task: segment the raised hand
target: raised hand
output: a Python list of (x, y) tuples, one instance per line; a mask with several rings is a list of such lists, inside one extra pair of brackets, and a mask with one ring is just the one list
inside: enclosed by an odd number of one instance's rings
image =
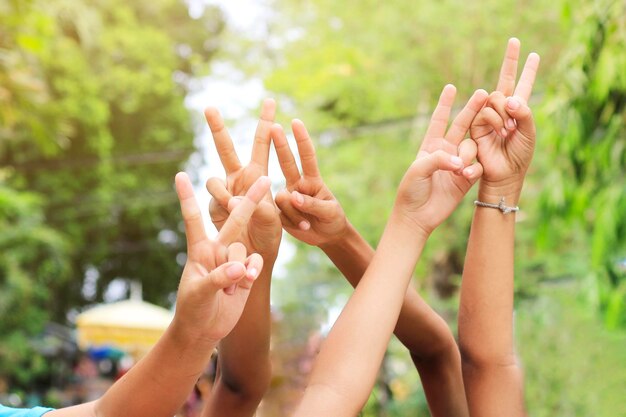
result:
[[(272, 269), (277, 255), (282, 232), (280, 217), (268, 188), (246, 226), (239, 228), (239, 235), (236, 239), (244, 244), (248, 252), (257, 252), (263, 257), (264, 263), (241, 317), (232, 332), (220, 342), (218, 366), (219, 372), (210, 399), (206, 402), (202, 412), (202, 417), (247, 417), (253, 415), (270, 383), (271, 375), (271, 364), (269, 353), (271, 324), (270, 307), (270, 293)], [(221, 234), (242, 203), (241, 197), (260, 176), (267, 175), (270, 143), (270, 129), (275, 115), (275, 101), (265, 99), (256, 132), (250, 162), (245, 167), (241, 164), (219, 112), (213, 108), (208, 108), (204, 113), (211, 129), (218, 153), (226, 173), (226, 182), (213, 177), (207, 181), (207, 189), (213, 197), (209, 209), (213, 222)], [(235, 223), (240, 224), (236, 217)]]
[(423, 232), (427, 235), (449, 216), (473, 184), (481, 177), (483, 169), (480, 163), (472, 163), (476, 155), (476, 142), (464, 138), (474, 118), (482, 108), (487, 98), (487, 93), (483, 90), (477, 90), (451, 124), (450, 128), (446, 131), (456, 91), (455, 86), (447, 85), (442, 92), (416, 159), (408, 169), (399, 187), (394, 212), (409, 221), (410, 225), (417, 226), (419, 232)]
[(279, 124), (274, 124), (271, 129), (271, 136), (275, 146), (281, 168), (286, 180), (286, 189), (277, 193), (275, 200), (276, 204), (281, 211), (280, 216), (284, 229), (296, 238), (308, 244), (318, 246), (331, 243), (342, 237), (348, 228), (348, 222), (342, 207), (322, 179), (318, 168), (314, 146), (304, 124), (299, 120), (292, 120), (292, 129), (295, 137), (302, 166), (302, 174), (299, 170), (282, 128)]
[[(260, 120), (255, 135), (251, 159), (248, 165), (243, 166), (239, 160), (232, 141), (221, 116), (217, 109), (209, 108), (205, 110), (205, 116), (211, 130), (219, 156), (226, 173), (226, 182), (216, 178), (210, 178), (207, 182), (207, 188), (213, 197), (209, 207), (212, 221), (219, 230), (227, 219), (230, 212), (236, 204), (238, 200), (260, 176), (267, 175), (270, 143), (270, 129), (273, 122), (276, 106), (274, 100), (268, 99), (263, 102)], [(281, 235), (281, 224), (277, 209), (269, 191), (258, 206), (249, 222), (248, 227), (243, 229), (239, 239), (246, 247), (248, 251), (257, 252), (263, 256), (266, 262), (273, 261), (276, 257)]]
[(490, 94), (488, 102), (471, 125), (470, 134), (478, 146), (478, 159), (484, 170), (481, 185), (493, 189), (494, 194), (510, 195), (519, 193), (523, 179), (530, 163), (534, 151), (536, 134), (532, 113), (527, 104), (531, 94), (540, 59), (536, 53), (529, 54), (517, 85), (516, 78), (520, 47), (519, 39), (513, 38), (509, 40), (502, 66), (496, 91)]
[(178, 292), (174, 322), (186, 330), (204, 340), (209, 340), (216, 343), (228, 334), (239, 320), (253, 283), (263, 266), (263, 259), (256, 253), (248, 255), (243, 244), (236, 242), (259, 203), (268, 192), (270, 185), (269, 177), (260, 177), (250, 186), (245, 196), (231, 213), (227, 221), (223, 224), (216, 240), (209, 239), (206, 234), (199, 206), (195, 198), (189, 178), (185, 173), (179, 173), (176, 177), (176, 188), (185, 225), (187, 241), (187, 259), (183, 272)]

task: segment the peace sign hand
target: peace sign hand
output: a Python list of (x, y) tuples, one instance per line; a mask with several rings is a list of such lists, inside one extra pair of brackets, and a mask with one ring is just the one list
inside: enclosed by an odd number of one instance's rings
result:
[(330, 190), (323, 181), (318, 168), (314, 146), (303, 122), (297, 119), (292, 121), (292, 128), (297, 144), (302, 167), (302, 174), (299, 170), (282, 127), (278, 124), (274, 124), (271, 129), (271, 135), (286, 182), (286, 189), (276, 194), (275, 202), (281, 211), (280, 216), (284, 229), (294, 237), (310, 245), (318, 246), (331, 243), (340, 239), (348, 228), (348, 222), (341, 206)]
[(187, 259), (180, 282), (177, 296), (176, 311), (173, 323), (187, 333), (197, 335), (198, 339), (215, 344), (232, 330), (241, 315), (254, 281), (263, 267), (263, 258), (257, 253), (248, 254), (244, 245), (236, 241), (260, 202), (268, 192), (270, 185), (269, 177), (261, 177), (250, 186), (247, 193), (223, 225), (216, 240), (209, 239), (206, 234), (199, 205), (195, 198), (190, 180), (186, 174), (180, 172), (176, 177), (176, 188), (184, 221), (187, 241)]
[(472, 163), (476, 155), (476, 143), (470, 139), (463, 139), (475, 117), (482, 108), (487, 98), (487, 93), (483, 90), (477, 90), (451, 124), (450, 129), (446, 130), (457, 88), (448, 84), (443, 90), (422, 144), (415, 160), (406, 173), (399, 187), (394, 209), (394, 213), (407, 220), (410, 227), (417, 226), (416, 232), (428, 235), (449, 216), (466, 193), (482, 174), (483, 169), (480, 163)]
[[(251, 159), (248, 165), (243, 166), (239, 160), (232, 141), (221, 116), (217, 109), (208, 107), (205, 111), (205, 116), (211, 130), (219, 156), (226, 173), (226, 181), (216, 178), (210, 178), (206, 185), (207, 189), (212, 196), (209, 209), (212, 221), (219, 231), (229, 215), (242, 196), (259, 177), (268, 174), (268, 161), (270, 145), (270, 128), (273, 122), (276, 104), (273, 100), (267, 99), (263, 103), (260, 119), (256, 130)], [(273, 263), (278, 251), (282, 230), (277, 208), (274, 203), (270, 192), (268, 191), (258, 206), (249, 222), (247, 227), (242, 230), (240, 240), (246, 247), (248, 251), (261, 253), (267, 264)]]
[(535, 145), (536, 131), (532, 113), (527, 104), (531, 94), (540, 59), (536, 53), (529, 54), (518, 83), (516, 84), (516, 77), (520, 48), (520, 41), (513, 37), (509, 40), (502, 66), (496, 91), (491, 94), (486, 105), (475, 119), (470, 130), (470, 135), (478, 145), (478, 160), (482, 164), (484, 172), (481, 182), (481, 188), (489, 189), (494, 196), (519, 195), (525, 174), (531, 161)]

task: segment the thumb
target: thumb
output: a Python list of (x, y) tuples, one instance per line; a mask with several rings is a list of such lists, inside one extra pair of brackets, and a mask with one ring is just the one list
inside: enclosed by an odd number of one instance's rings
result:
[(535, 134), (535, 125), (531, 109), (529, 108), (524, 99), (518, 96), (511, 96), (506, 99), (506, 112), (515, 119), (519, 132), (524, 136), (528, 138), (534, 138)]
[[(233, 286), (246, 276), (246, 266), (241, 262), (228, 262), (221, 265), (209, 273), (205, 282), (207, 286), (210, 286), (213, 291), (216, 292), (222, 289), (226, 290)], [(229, 291), (224, 291), (228, 293), (233, 293)]]
[(317, 217), (318, 219), (327, 220), (331, 219), (336, 215), (338, 207), (338, 202), (333, 200), (334, 201), (325, 200), (304, 194), (294, 190), (291, 195), (291, 201), (294, 206), (302, 212)]
[(411, 175), (414, 179), (418, 180), (430, 177), (438, 170), (453, 171), (457, 171), (462, 170), (464, 166), (463, 161), (460, 157), (448, 153), (442, 150), (438, 150), (434, 152), (417, 158), (410, 167)]

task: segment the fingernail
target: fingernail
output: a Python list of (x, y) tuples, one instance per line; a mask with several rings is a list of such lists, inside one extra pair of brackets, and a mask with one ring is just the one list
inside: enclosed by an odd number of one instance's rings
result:
[(302, 230), (306, 231), (310, 229), (310, 223), (307, 221), (304, 220), (299, 223), (299, 228)]
[(516, 110), (518, 109), (520, 105), (519, 101), (516, 98), (512, 97), (508, 97), (507, 100), (506, 104), (508, 108), (512, 110)]
[(456, 166), (460, 166), (459, 167), (463, 165), (463, 162), (461, 158), (457, 156), (451, 156), (450, 159), (451, 163)]
[(507, 136), (508, 134), (508, 132), (504, 127), (502, 128), (500, 133), (503, 138)]
[(256, 279), (258, 275), (258, 271), (256, 268), (252, 268), (247, 271), (247, 273), (248, 277), (252, 279)]
[(470, 177), (473, 175), (475, 169), (468, 167), (463, 172), (465, 176)]
[(515, 123), (513, 119), (509, 119), (506, 121), (506, 125), (509, 130), (513, 130), (515, 127)]
[(298, 205), (302, 205), (304, 203), (304, 199), (302, 195), (296, 191), (293, 191), (292, 194), (295, 198), (296, 201)]
[(226, 274), (228, 278), (233, 279), (241, 277), (245, 272), (245, 268), (242, 264), (237, 262), (229, 266), (226, 270)]

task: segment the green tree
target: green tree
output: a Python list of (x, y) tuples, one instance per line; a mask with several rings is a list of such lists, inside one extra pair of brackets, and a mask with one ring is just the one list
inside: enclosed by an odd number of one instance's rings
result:
[(186, 3), (178, 0), (140, 1), (33, 1), (4, 2), (0, 12), (0, 77), (3, 81), (0, 97), (1, 134), (0, 163), (8, 168), (7, 185), (45, 195), (44, 213), (50, 225), (65, 234), (76, 250), (72, 259), (73, 278), (53, 299), (54, 316), (62, 321), (68, 306), (83, 303), (81, 292), (85, 270), (94, 268), (99, 277), (94, 301), (99, 299), (110, 281), (117, 277), (143, 281), (146, 298), (164, 304), (167, 294), (175, 289), (174, 284), (179, 267), (172, 261), (184, 242), (177, 227), (178, 215), (171, 183), (174, 174), (194, 149), (189, 113), (184, 105), (184, 98), (193, 76), (206, 69), (205, 63), (214, 53), (222, 23), (221, 14), (209, 8), (200, 18), (190, 18)]
[(42, 330), (46, 322), (52, 318), (47, 306), (56, 291), (64, 285), (70, 277), (70, 258), (69, 245), (60, 234), (45, 225), (41, 199), (31, 193), (20, 193), (7, 187), (0, 181), (0, 262), (0, 335), (0, 376), (9, 380), (12, 385), (25, 386), (37, 378), (45, 376), (48, 371), (46, 360), (34, 347), (32, 341)]
[(563, 18), (572, 29), (565, 54), (557, 67), (557, 80), (550, 89), (550, 100), (546, 102), (543, 110), (551, 165), (558, 167), (550, 171), (548, 185), (542, 194), (541, 209), (545, 214), (542, 230), (542, 243), (549, 248), (562, 246), (564, 242), (577, 242), (569, 248), (585, 261), (573, 274), (580, 278), (590, 278), (589, 292), (591, 301), (603, 311), (605, 323), (610, 327), (626, 326), (626, 208), (626, 77), (626, 3), (618, 1), (598, 0), (593, 2), (564, 2)]
[[(5, 203), (16, 198), (15, 205), (4, 206), (0, 242), (13, 250), (3, 255), (0, 280), (3, 284), (3, 311), (19, 306), (25, 320), (3, 314), (2, 333), (4, 345), (2, 376), (30, 368), (17, 361), (10, 363), (25, 342), (48, 319), (65, 322), (68, 309), (99, 301), (113, 279), (129, 279), (142, 281), (145, 299), (169, 306), (168, 296), (176, 289), (180, 268), (175, 259), (185, 246), (173, 184), (174, 175), (194, 149), (191, 117), (183, 102), (187, 92), (194, 84), (194, 78), (204, 73), (218, 45), (224, 19), (216, 8), (206, 8), (201, 16), (190, 17), (187, 2), (180, 0), (141, 0), (129, 2), (121, 0), (10, 0), (0, 2), (0, 165)], [(84, 292), (86, 272), (96, 279), (94, 292)], [(16, 223), (8, 214), (24, 207)], [(18, 379), (25, 387), (29, 377), (25, 376)]]

